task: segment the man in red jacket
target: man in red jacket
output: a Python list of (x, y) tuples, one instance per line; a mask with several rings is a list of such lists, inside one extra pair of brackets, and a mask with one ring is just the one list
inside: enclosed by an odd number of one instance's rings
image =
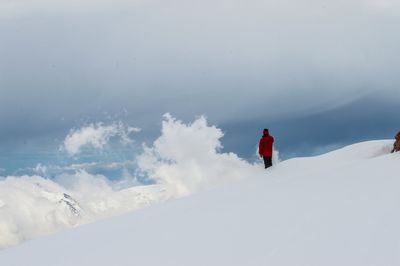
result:
[(274, 138), (269, 134), (269, 130), (268, 129), (264, 129), (262, 138), (260, 139), (259, 146), (259, 156), (263, 158), (265, 166), (265, 170), (266, 169), (272, 166), (272, 158), (273, 148)]

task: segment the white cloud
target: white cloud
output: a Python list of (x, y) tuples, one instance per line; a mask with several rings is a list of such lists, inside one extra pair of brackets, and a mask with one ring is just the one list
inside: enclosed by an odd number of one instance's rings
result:
[(88, 146), (98, 149), (102, 149), (109, 143), (110, 139), (114, 137), (118, 137), (122, 143), (127, 144), (131, 143), (132, 141), (130, 137), (131, 133), (140, 131), (140, 129), (132, 127), (126, 126), (121, 122), (108, 125), (107, 126), (101, 123), (93, 124), (71, 131), (65, 139), (63, 148), (71, 155), (74, 155), (79, 153), (83, 147)]
[(177, 120), (170, 115), (166, 113), (162, 125), (162, 135), (154, 142), (152, 147), (146, 147), (143, 155), (138, 158), (139, 167), (153, 179), (159, 183), (170, 186), (176, 196), (183, 196), (194, 192), (237, 180), (241, 178), (257, 171), (258, 167), (250, 164), (233, 153), (220, 153), (221, 145), (220, 140), (223, 136), (222, 131), (217, 127), (208, 125), (205, 117), (200, 117), (190, 124), (185, 124), (181, 121)]

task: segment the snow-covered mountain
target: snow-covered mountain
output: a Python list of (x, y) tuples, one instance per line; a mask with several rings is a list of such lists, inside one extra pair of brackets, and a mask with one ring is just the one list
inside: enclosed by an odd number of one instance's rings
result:
[(0, 182), (0, 249), (18, 244), (26, 240), (32, 239), (54, 233), (63, 229), (71, 228), (100, 219), (143, 208), (158, 202), (164, 201), (170, 197), (164, 187), (159, 185), (137, 186), (115, 191), (105, 184), (101, 185), (93, 183), (101, 181), (86, 173), (78, 173), (81, 183), (86, 179), (91, 181), (86, 186), (92, 185), (92, 190), (98, 190), (90, 193), (79, 193), (80, 191), (69, 191), (54, 181), (37, 176), (10, 177)]
[[(233, 169), (241, 173), (249, 173), (241, 180), (212, 188), (181, 199), (169, 201), (143, 210), (130, 213), (29, 242), (0, 252), (1, 265), (57, 266), (118, 265), (161, 265), (165, 266), (228, 265), (275, 265), (352, 265), (400, 265), (400, 154), (389, 154), (392, 141), (372, 141), (357, 144), (320, 156), (287, 160), (266, 171), (255, 166), (245, 171), (232, 164)], [(66, 195), (60, 197), (54, 197), (54, 201), (70, 209), (72, 214), (79, 215), (82, 208)]]

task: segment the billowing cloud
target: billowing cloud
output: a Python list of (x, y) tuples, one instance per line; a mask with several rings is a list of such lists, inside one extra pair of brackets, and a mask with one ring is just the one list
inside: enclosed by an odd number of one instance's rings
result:
[(98, 149), (102, 149), (109, 143), (110, 139), (114, 137), (118, 137), (122, 143), (127, 144), (132, 142), (130, 135), (135, 132), (139, 132), (140, 129), (132, 127), (126, 126), (121, 122), (109, 125), (105, 125), (101, 123), (88, 125), (79, 129), (72, 130), (67, 136), (64, 141), (64, 145), (62, 148), (66, 150), (70, 155), (74, 155), (80, 152), (82, 147), (89, 146)]
[(197, 191), (238, 180), (250, 172), (257, 172), (257, 167), (250, 164), (233, 153), (220, 153), (222, 147), (220, 141), (223, 136), (222, 130), (214, 126), (209, 126), (205, 118), (201, 117), (190, 124), (186, 124), (166, 114), (162, 126), (162, 135), (156, 140), (151, 148), (146, 147), (143, 155), (138, 158), (138, 164), (141, 170), (147, 173), (150, 178), (161, 184), (167, 185), (173, 188), (176, 195), (183, 196), (193, 193)]

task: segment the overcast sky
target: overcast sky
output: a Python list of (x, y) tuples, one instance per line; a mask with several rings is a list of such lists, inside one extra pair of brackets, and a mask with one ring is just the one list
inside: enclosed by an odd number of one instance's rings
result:
[(78, 127), (88, 122), (99, 121), (122, 120), (143, 129), (142, 134), (152, 137), (159, 128), (162, 113), (168, 112), (189, 122), (197, 115), (204, 114), (227, 133), (226, 147), (246, 156), (252, 153), (259, 136), (259, 128), (268, 127), (277, 135), (280, 147), (286, 154), (311, 154), (325, 148), (365, 139), (391, 137), (400, 126), (397, 107), (400, 100), (400, 29), (400, 3), (394, 0), (210, 0), (194, 1), (174, 0), (170, 1), (142, 0), (133, 1), (117, 0), (110, 1), (44, 0), (0, 0), (0, 145), (3, 150), (24, 150), (26, 143), (39, 146), (65, 136), (71, 127)]

